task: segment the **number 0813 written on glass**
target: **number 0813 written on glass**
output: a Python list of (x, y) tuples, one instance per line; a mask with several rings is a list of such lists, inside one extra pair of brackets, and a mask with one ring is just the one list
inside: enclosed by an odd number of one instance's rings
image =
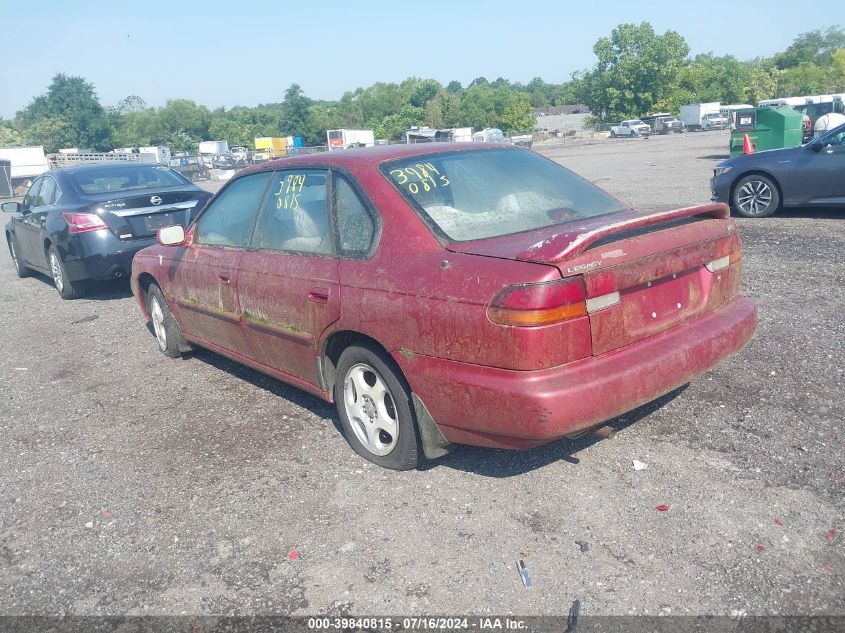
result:
[(433, 164), (429, 163), (421, 163), (411, 166), (399, 169), (394, 169), (389, 172), (398, 184), (404, 187), (412, 194), (416, 194), (421, 190), (428, 192), (439, 187), (444, 187), (449, 186), (450, 182), (445, 175), (441, 174)]

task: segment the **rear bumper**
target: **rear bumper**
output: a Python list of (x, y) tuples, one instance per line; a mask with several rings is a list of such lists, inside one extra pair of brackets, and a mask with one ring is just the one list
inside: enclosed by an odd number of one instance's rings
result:
[(77, 235), (71, 238), (75, 243), (62, 254), (66, 273), (72, 281), (91, 279), (101, 280), (128, 277), (131, 272), (132, 259), (138, 251), (155, 243), (155, 238), (127, 241), (121, 240), (110, 231), (101, 230)]
[(394, 354), (413, 390), (425, 404), (444, 435), (450, 442), (505, 448), (526, 448), (539, 445), (588, 428), (649, 402), (688, 382), (742, 348), (751, 339), (756, 327), (756, 307), (751, 301), (740, 297), (718, 311), (621, 349), (542, 371), (513, 371), (468, 364), (419, 355)]

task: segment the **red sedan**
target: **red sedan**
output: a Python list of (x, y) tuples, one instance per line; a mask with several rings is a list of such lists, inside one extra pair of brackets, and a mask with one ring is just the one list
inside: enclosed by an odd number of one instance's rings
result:
[(192, 225), (161, 228), (157, 244), (136, 254), (131, 284), (146, 318), (151, 319), (161, 352), (174, 358), (197, 344), (334, 402), (349, 443), (363, 457), (387, 468), (408, 469), (448, 451), (452, 443), (523, 449), (582, 432), (683, 385), (744, 346), (756, 330), (756, 307), (740, 295), (741, 240), (726, 205), (715, 204), (650, 214), (638, 213), (563, 167), (528, 150), (502, 145), (426, 144), (368, 148), (273, 161), (241, 171), (210, 202)]

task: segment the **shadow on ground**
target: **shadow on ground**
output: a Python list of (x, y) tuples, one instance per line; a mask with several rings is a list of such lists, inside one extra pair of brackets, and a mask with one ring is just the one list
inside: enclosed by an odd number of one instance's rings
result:
[[(117, 300), (129, 298), (132, 294), (128, 279), (117, 279), (114, 280), (90, 282), (87, 292), (77, 301), (86, 302)], [(40, 282), (50, 287), (55, 293), (55, 287), (52, 278), (42, 273), (32, 270), (31, 278)]]
[[(540, 447), (518, 451), (461, 446), (447, 456), (424, 463), (419, 469), (449, 468), (497, 478), (513, 477), (544, 467), (554, 462), (564, 461), (576, 466), (580, 461), (576, 455), (602, 439), (590, 433), (576, 439), (562, 439)], [(322, 418), (331, 420), (340, 436), (343, 432), (335, 407), (315, 396), (212, 352), (200, 349), (193, 353), (192, 357), (215, 368), (235, 376), (309, 411)], [(661, 397), (606, 423), (619, 431), (623, 431), (680, 395), (689, 385), (684, 385)]]

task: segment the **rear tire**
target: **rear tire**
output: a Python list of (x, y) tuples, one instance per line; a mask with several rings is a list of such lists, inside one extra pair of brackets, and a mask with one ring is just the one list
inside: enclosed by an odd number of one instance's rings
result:
[(384, 468), (396, 470), (408, 470), (416, 468), (421, 463), (423, 454), (409, 389), (398, 367), (390, 357), (374, 346), (363, 343), (346, 348), (339, 358), (334, 389), (334, 399), (346, 439), (355, 451), (364, 458)]
[(779, 208), (781, 202), (777, 187), (771, 179), (761, 174), (753, 174), (742, 178), (735, 184), (731, 198), (732, 206), (735, 212), (742, 217), (751, 218), (759, 218), (772, 216)]
[(55, 287), (61, 298), (68, 300), (72, 300), (82, 297), (86, 292), (88, 288), (88, 284), (87, 280), (71, 281), (68, 276), (62, 260), (56, 248), (51, 245), (47, 251), (48, 267)]
[(8, 235), (7, 240), (10, 253), (15, 269), (16, 274), (20, 278), (25, 278), (31, 276), (32, 272), (28, 267), (22, 264), (19, 258), (19, 249), (17, 248), (14, 236)]
[(152, 283), (148, 290), (148, 309), (159, 348), (164, 355), (173, 358), (180, 358), (183, 352), (191, 349), (190, 345), (185, 339), (177, 322), (171, 311), (164, 295), (158, 285)]

